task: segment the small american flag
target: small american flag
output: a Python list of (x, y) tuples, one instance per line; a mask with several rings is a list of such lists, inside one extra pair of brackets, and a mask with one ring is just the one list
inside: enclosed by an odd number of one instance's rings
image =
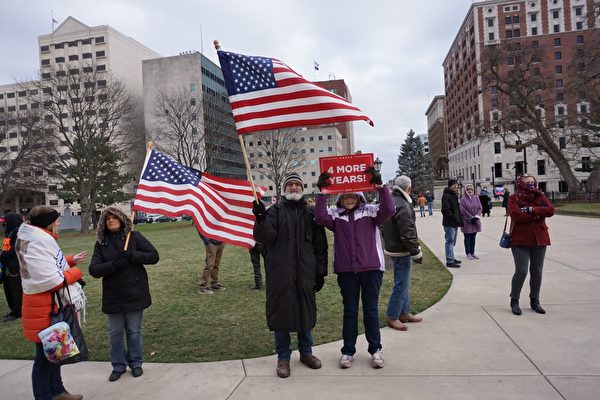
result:
[(238, 135), (257, 131), (358, 120), (364, 120), (373, 125), (372, 121), (359, 109), (343, 98), (317, 85), (306, 80), (282, 62), (272, 58), (249, 56), (228, 52), (218, 51), (219, 58), (235, 121)]
[[(191, 215), (196, 227), (203, 236), (231, 244), (250, 248), (254, 247), (253, 229), (255, 218), (252, 212), (253, 193), (250, 182), (218, 177), (187, 168), (167, 156), (152, 149), (148, 152), (134, 201), (133, 210), (164, 214), (172, 217), (184, 215)], [(255, 187), (259, 198), (265, 193), (263, 188)]]

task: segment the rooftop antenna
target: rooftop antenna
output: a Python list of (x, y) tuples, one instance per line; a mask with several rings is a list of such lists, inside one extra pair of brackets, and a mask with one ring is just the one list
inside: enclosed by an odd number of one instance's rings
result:
[(200, 26), (200, 38), (201, 44), (200, 42), (201, 46), (199, 47), (201, 47), (201, 51), (202, 55), (204, 53), (203, 50), (203, 27), (201, 23)]

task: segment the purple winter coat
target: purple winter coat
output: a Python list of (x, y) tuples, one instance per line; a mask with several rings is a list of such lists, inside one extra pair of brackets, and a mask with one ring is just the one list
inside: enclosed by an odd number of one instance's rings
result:
[(358, 206), (352, 210), (346, 210), (339, 205), (339, 195), (336, 201), (336, 207), (327, 208), (327, 194), (318, 194), (314, 211), (315, 221), (330, 230), (334, 233), (334, 272), (359, 272), (371, 270), (385, 270), (385, 264), (380, 233), (378, 227), (387, 221), (394, 214), (395, 210), (390, 191), (385, 186), (377, 189), (381, 203), (377, 205), (367, 204), (363, 193), (356, 193), (359, 197), (360, 201)]
[(464, 224), (461, 228), (462, 233), (472, 233), (481, 232), (481, 220), (482, 219), (478, 218), (475, 224), (471, 222), (471, 219), (476, 216), (481, 217), (482, 211), (482, 206), (479, 198), (476, 194), (471, 196), (465, 193), (460, 201), (460, 210), (462, 218)]

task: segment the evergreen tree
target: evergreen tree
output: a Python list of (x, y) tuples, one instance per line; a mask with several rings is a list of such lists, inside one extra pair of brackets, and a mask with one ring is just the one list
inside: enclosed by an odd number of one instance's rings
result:
[(415, 136), (415, 132), (411, 129), (409, 132), (405, 141), (400, 148), (400, 153), (398, 159), (398, 164), (397, 175), (405, 175), (411, 178), (413, 191), (415, 193), (424, 192), (428, 190), (432, 190), (433, 184), (432, 170), (429, 156), (424, 153), (424, 148), (423, 144), (419, 138)]

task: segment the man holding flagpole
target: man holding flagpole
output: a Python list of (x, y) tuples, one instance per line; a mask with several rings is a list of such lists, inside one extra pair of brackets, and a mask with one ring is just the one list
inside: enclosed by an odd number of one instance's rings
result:
[(292, 352), (290, 346), (290, 332), (297, 332), (300, 361), (312, 369), (321, 369), (321, 361), (312, 354), (312, 330), (316, 324), (317, 312), (315, 294), (323, 287), (324, 278), (327, 274), (327, 241), (324, 228), (314, 222), (313, 212), (302, 198), (304, 185), (300, 176), (294, 172), (283, 180), (284, 193), (282, 198), (267, 211), (263, 203), (259, 201), (254, 202), (253, 212), (257, 219), (254, 228), (254, 238), (265, 246), (267, 257), (265, 265), (266, 279), (266, 307), (267, 325), (274, 334), (275, 346), (278, 357), (277, 366), (277, 375), (282, 378), (290, 376), (290, 360)]

